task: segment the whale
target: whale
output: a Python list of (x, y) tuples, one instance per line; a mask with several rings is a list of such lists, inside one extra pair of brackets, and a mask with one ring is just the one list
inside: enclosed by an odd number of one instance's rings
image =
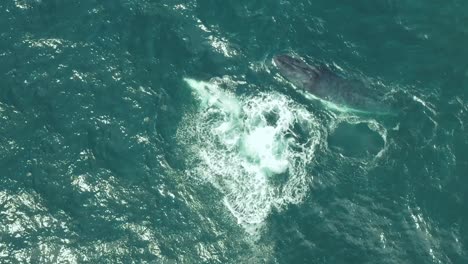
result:
[(382, 112), (387, 111), (387, 105), (385, 105), (376, 93), (359, 80), (349, 80), (341, 77), (328, 68), (322, 65), (316, 66), (308, 64), (302, 59), (285, 54), (273, 56), (273, 63), (278, 69), (280, 74), (297, 88), (318, 98), (325, 101), (330, 102), (342, 109), (348, 109), (360, 112), (366, 112), (375, 111)]

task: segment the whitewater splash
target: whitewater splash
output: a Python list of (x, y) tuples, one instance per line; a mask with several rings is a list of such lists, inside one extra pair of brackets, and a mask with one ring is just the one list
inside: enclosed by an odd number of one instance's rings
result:
[(275, 93), (262, 93), (253, 97), (239, 98), (232, 93), (220, 88), (220, 80), (215, 79), (209, 82), (186, 79), (185, 80), (199, 101), (198, 111), (185, 118), (177, 136), (196, 156), (193, 162), (194, 169), (189, 173), (194, 177), (198, 177), (212, 184), (224, 195), (224, 204), (237, 219), (239, 224), (252, 234), (259, 230), (273, 208), (281, 210), (288, 204), (298, 204), (307, 196), (312, 177), (307, 171), (314, 158), (314, 152), (321, 141), (321, 129), (317, 119), (303, 107), (295, 103), (283, 95)]

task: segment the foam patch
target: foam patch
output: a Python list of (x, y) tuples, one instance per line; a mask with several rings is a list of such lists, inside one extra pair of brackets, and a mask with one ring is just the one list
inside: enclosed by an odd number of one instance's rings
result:
[[(198, 110), (185, 118), (178, 132), (178, 139), (187, 146), (196, 157), (190, 174), (212, 184), (224, 195), (224, 203), (237, 220), (248, 232), (255, 234), (261, 227), (273, 208), (280, 210), (289, 204), (298, 204), (307, 196), (312, 177), (307, 169), (314, 159), (314, 151), (322, 140), (322, 133), (317, 119), (303, 107), (295, 103), (283, 95), (275, 93), (261, 93), (257, 96), (242, 98), (220, 88), (219, 80), (204, 82), (191, 79), (185, 79), (199, 103)], [(235, 85), (232, 81), (229, 85)]]

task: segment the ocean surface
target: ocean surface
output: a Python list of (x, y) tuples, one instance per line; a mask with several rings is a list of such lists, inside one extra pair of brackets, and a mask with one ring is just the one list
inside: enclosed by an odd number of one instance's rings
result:
[[(1, 0), (0, 5), (0, 263), (359, 263), (468, 263), (468, 2), (463, 0), (360, 0), (354, 1), (320, 0), (220, 1), (158, 0)], [(304, 95), (279, 74), (271, 59), (278, 54), (288, 54), (326, 66), (344, 79), (357, 80), (394, 107), (389, 114), (353, 112)]]

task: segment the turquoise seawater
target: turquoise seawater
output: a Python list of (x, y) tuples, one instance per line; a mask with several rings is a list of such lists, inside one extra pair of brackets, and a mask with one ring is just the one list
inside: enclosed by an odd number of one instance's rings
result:
[[(349, 1), (327, 0), (292, 1), (134, 0), (1, 0), (0, 5), (0, 263), (390, 263), (468, 263), (468, 1), (457, 0), (365, 0)], [(391, 114), (353, 112), (313, 98), (297, 90), (277, 72), (272, 56), (285, 53), (300, 57), (309, 63), (324, 64), (344, 78), (366, 83), (371, 91), (394, 107)]]

